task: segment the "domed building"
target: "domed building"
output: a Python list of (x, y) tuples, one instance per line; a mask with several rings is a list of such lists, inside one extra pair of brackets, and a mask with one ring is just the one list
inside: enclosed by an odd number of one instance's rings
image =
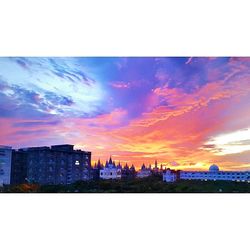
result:
[(170, 170), (163, 174), (163, 181), (169, 182), (173, 182), (179, 179), (186, 180), (199, 180), (206, 181), (210, 180), (211, 181), (222, 180), (227, 181), (250, 182), (250, 171), (220, 171), (218, 165), (214, 164), (210, 166), (208, 171), (185, 171), (181, 170), (181, 171)]
[(210, 172), (218, 172), (219, 171), (219, 167), (216, 165), (214, 164), (210, 166), (209, 169)]

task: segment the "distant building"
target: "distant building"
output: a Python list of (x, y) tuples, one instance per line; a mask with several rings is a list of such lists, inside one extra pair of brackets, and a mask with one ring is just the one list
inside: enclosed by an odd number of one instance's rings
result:
[(136, 175), (136, 173), (134, 165), (133, 165), (129, 168), (128, 164), (126, 162), (126, 164), (122, 169), (122, 179), (124, 179), (128, 180), (133, 179)]
[(70, 184), (76, 181), (84, 180), (88, 180), (92, 178), (91, 173), (91, 152), (88, 152), (80, 150), (74, 150), (74, 145), (64, 144), (66, 145), (56, 145), (49, 147), (34, 147), (23, 149), (21, 149), (27, 153), (27, 181), (32, 182), (38, 183), (43, 185), (48, 184)]
[(153, 169), (152, 170), (153, 172), (158, 173), (159, 171), (157, 160), (155, 160), (155, 165)]
[(167, 170), (166, 168), (166, 172), (163, 174), (163, 181), (168, 182), (173, 182), (177, 181), (178, 178), (179, 180), (179, 176), (177, 171), (173, 170), (172, 170), (168, 168)]
[(93, 175), (93, 179), (95, 180), (99, 180), (100, 178), (100, 170), (104, 168), (103, 164), (100, 162), (100, 158), (97, 163), (96, 162), (92, 170)]
[(184, 180), (204, 180), (202, 181), (212, 180), (217, 181), (215, 180), (235, 181), (250, 182), (250, 171), (220, 171), (218, 166), (214, 164), (210, 166), (209, 171), (176, 171), (168, 169), (163, 175), (163, 181), (170, 182), (171, 182), (175, 181), (179, 179)]
[(120, 166), (116, 166), (114, 162), (112, 162), (112, 158), (110, 156), (109, 162), (106, 162), (106, 164), (104, 168), (100, 170), (100, 178), (103, 179), (121, 179), (121, 177), (122, 171)]
[(151, 170), (152, 174), (152, 175), (161, 177), (163, 173), (163, 167), (161, 163), (160, 168), (158, 166), (157, 160), (155, 160), (155, 165), (153, 169)]
[(5, 183), (6, 185), (10, 184), (11, 174), (11, 164), (12, 152), (12, 148), (8, 146), (2, 146), (1, 144), (0, 149), (0, 186), (3, 186)]
[(15, 185), (20, 184), (27, 182), (27, 158), (28, 156), (27, 151), (21, 150), (12, 150), (12, 154), (11, 171), (11, 185)]
[(134, 178), (136, 177), (136, 172), (135, 167), (132, 163), (132, 166), (130, 168), (130, 173), (133, 179)]
[(152, 175), (151, 166), (150, 164), (149, 168), (146, 168), (145, 164), (143, 162), (143, 166), (142, 164), (141, 168), (137, 174), (137, 177), (140, 178), (144, 178)]

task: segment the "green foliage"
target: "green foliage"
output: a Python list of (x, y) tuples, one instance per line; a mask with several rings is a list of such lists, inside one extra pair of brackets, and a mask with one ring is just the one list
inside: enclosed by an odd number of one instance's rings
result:
[(161, 176), (153, 176), (145, 178), (140, 179), (122, 180), (107, 180), (85, 181), (79, 181), (69, 185), (46, 185), (40, 186), (36, 185), (30, 186), (24, 185), (24, 184), (16, 186), (7, 186), (3, 187), (0, 191), (5, 192), (28, 192), (51, 193), (218, 193), (222, 192), (227, 193), (250, 193), (250, 184), (248, 183), (225, 181), (206, 181), (184, 180), (178, 181), (174, 183), (169, 183), (163, 182)]

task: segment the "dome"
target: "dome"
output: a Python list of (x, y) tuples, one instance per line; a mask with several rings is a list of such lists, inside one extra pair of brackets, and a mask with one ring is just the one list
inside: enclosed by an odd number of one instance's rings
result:
[(219, 171), (219, 167), (216, 165), (214, 164), (210, 166), (209, 171), (214, 172), (218, 172)]

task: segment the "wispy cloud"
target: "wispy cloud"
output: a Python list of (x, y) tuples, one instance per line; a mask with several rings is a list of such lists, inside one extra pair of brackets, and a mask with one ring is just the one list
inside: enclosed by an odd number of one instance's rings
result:
[(249, 135), (239, 136), (238, 131), (248, 131), (250, 120), (249, 102), (250, 98), (250, 60), (246, 58), (188, 58), (0, 58), (0, 134), (1, 144), (10, 144), (15, 146), (44, 145), (60, 143), (72, 143), (81, 148), (92, 150), (94, 159), (100, 158), (104, 161), (111, 153), (118, 161), (134, 163), (138, 167), (143, 163), (154, 163), (155, 158), (160, 163), (177, 168), (207, 168), (210, 164), (216, 162), (224, 169), (247, 169), (249, 160)]

